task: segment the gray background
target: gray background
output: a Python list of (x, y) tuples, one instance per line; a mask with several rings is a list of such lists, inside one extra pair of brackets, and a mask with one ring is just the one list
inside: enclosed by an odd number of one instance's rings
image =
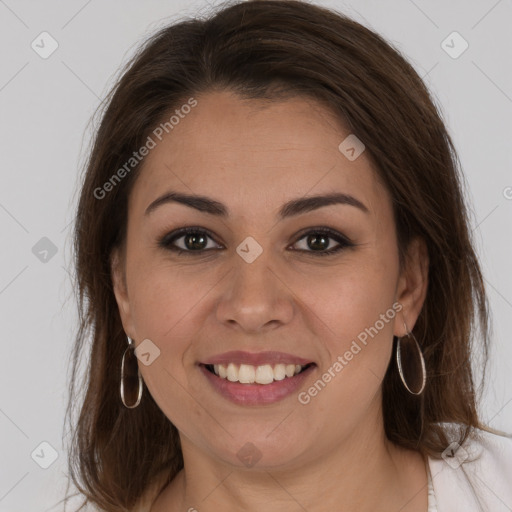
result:
[[(44, 1), (0, 0), (0, 74), (1, 150), (0, 224), (2, 240), (0, 255), (0, 306), (2, 361), (0, 396), (0, 512), (54, 511), (65, 486), (66, 456), (62, 444), (64, 410), (68, 383), (68, 360), (76, 326), (75, 304), (69, 275), (71, 267), (70, 241), (78, 171), (84, 161), (91, 131), (88, 121), (113, 82), (119, 68), (146, 37), (164, 24), (210, 8), (205, 1)], [(459, 153), (469, 186), (472, 209), (472, 225), (484, 271), (493, 317), (494, 336), (486, 390), (481, 410), (483, 417), (493, 427), (512, 432), (512, 385), (508, 377), (512, 370), (512, 289), (511, 256), (512, 186), (511, 159), (512, 89), (511, 0), (454, 1), (396, 0), (383, 2), (369, 1), (325, 1), (313, 3), (337, 8), (386, 37), (404, 53), (435, 95)], [(43, 59), (30, 46), (43, 30), (51, 34), (60, 46), (49, 58)], [(447, 54), (440, 44), (455, 30), (469, 43), (469, 48), (456, 59)], [(51, 449), (39, 443), (48, 442), (59, 456), (46, 470), (39, 465), (51, 462)], [(453, 42), (456, 51), (461, 42)]]

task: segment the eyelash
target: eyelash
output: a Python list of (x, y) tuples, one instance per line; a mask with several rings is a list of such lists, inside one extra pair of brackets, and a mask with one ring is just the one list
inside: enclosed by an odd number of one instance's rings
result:
[[(210, 251), (213, 249), (206, 249), (194, 251), (181, 249), (172, 245), (174, 242), (185, 235), (192, 234), (206, 234), (215, 241), (214, 237), (210, 231), (204, 228), (194, 227), (187, 227), (172, 232), (165, 235), (159, 240), (158, 245), (160, 247), (174, 252), (178, 255), (188, 255), (186, 256), (201, 255), (206, 251)], [(296, 243), (311, 234), (315, 234), (326, 235), (340, 244), (336, 247), (328, 250), (318, 251), (298, 249), (294, 249), (295, 251), (309, 253), (319, 256), (327, 256), (332, 255), (346, 248), (357, 246), (345, 236), (329, 228), (321, 227), (319, 228), (314, 228), (302, 233), (301, 236), (293, 243)]]

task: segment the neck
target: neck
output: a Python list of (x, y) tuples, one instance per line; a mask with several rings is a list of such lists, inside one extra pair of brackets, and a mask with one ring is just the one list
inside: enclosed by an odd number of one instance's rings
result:
[(382, 428), (377, 429), (371, 421), (366, 428), (357, 428), (347, 437), (327, 450), (312, 450), (315, 455), (303, 456), (300, 461), (276, 468), (258, 468), (257, 464), (251, 468), (234, 467), (216, 459), (209, 458), (181, 435), (185, 467), (162, 493), (153, 506), (150, 512), (171, 511), (175, 510), (209, 512), (221, 509), (225, 512), (256, 511), (306, 510), (313, 512), (332, 510), (339, 512), (373, 512), (395, 510), (403, 512), (425, 512), (427, 508), (427, 483), (426, 462), (418, 452), (401, 448), (388, 441)]

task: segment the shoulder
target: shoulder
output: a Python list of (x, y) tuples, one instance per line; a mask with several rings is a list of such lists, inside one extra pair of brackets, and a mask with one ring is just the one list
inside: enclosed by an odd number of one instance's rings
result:
[(488, 512), (503, 512), (512, 510), (512, 435), (497, 431), (491, 432), (474, 428), (471, 434), (461, 446), (455, 442), (456, 424), (446, 424), (453, 434), (453, 441), (441, 455), (440, 459), (429, 457), (429, 465), (432, 477), (433, 486), (439, 512)]

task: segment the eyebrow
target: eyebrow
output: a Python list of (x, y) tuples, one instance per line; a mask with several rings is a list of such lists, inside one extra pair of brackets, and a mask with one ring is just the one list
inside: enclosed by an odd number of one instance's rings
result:
[[(315, 210), (319, 208), (336, 204), (350, 205), (357, 208), (368, 214), (369, 210), (361, 201), (350, 195), (342, 193), (332, 193), (324, 195), (309, 196), (291, 200), (284, 204), (280, 209), (278, 213), (278, 219), (283, 219)], [(174, 203), (182, 204), (195, 209), (199, 211), (224, 218), (229, 217), (229, 209), (222, 203), (206, 196), (179, 193), (174, 191), (170, 191), (153, 201), (146, 209), (145, 214), (147, 216), (159, 207), (165, 204)]]

